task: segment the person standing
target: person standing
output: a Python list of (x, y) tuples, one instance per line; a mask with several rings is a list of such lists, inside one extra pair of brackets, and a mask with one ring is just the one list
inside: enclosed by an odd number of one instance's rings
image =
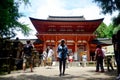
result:
[(26, 67), (27, 62), (28, 62), (30, 66), (31, 72), (33, 72), (33, 59), (32, 55), (33, 45), (32, 45), (30, 40), (27, 40), (26, 43), (23, 48), (23, 70), (25, 73)]
[(72, 50), (69, 54), (69, 58), (68, 56), (69, 59), (70, 67), (72, 67), (73, 57), (73, 53)]
[(13, 58), (19, 58), (20, 53), (19, 52), (19, 44), (21, 43), (18, 37), (14, 40), (16, 41), (13, 41), (13, 56), (12, 54)]
[[(66, 40), (62, 39), (60, 44), (58, 46), (57, 52), (58, 52), (59, 66), (59, 72), (60, 72), (59, 76), (66, 74), (65, 73), (66, 60), (68, 55), (68, 49), (66, 43), (65, 45), (65, 41)], [(62, 70), (62, 66), (63, 68), (63, 73)]]
[[(107, 48), (106, 47), (102, 47), (103, 56), (105, 56), (107, 52)], [(105, 63), (103, 58), (103, 66), (105, 66)]]
[(104, 56), (103, 52), (101, 48), (101, 45), (97, 45), (95, 53), (96, 65), (96, 72), (99, 72), (99, 67), (101, 67), (101, 72), (104, 72), (103, 62)]
[(86, 53), (83, 53), (82, 57), (83, 67), (86, 67), (87, 61), (87, 57)]
[(107, 56), (107, 68), (109, 72), (110, 70), (110, 66), (113, 71), (114, 69), (112, 65), (112, 59), (111, 61), (112, 57), (111, 56)]
[(43, 62), (43, 66), (46, 66), (47, 54), (47, 49), (43, 51), (42, 55), (43, 57), (42, 58)]
[(52, 59), (54, 54), (54, 50), (53, 52), (52, 47), (48, 47), (48, 51), (47, 58), (47, 64), (48, 66), (52, 66)]

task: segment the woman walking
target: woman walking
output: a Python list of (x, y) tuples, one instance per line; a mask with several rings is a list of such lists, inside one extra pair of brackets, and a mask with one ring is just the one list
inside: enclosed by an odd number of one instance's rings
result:
[[(65, 41), (66, 40), (62, 39), (60, 44), (58, 46), (58, 51), (57, 49), (58, 54), (59, 64), (59, 69), (60, 73), (59, 76), (66, 74), (65, 73), (66, 59), (67, 59), (68, 51), (67, 44), (66, 46)], [(63, 68), (63, 73), (62, 70), (62, 66)]]

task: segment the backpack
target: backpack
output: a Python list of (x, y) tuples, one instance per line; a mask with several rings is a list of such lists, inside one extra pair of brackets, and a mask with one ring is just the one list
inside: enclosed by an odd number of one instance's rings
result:
[(96, 52), (97, 52), (97, 56), (99, 57), (103, 57), (104, 59), (104, 55), (102, 49), (98, 48)]
[(24, 52), (26, 56), (31, 56), (33, 47), (31, 44), (26, 44), (24, 47)]

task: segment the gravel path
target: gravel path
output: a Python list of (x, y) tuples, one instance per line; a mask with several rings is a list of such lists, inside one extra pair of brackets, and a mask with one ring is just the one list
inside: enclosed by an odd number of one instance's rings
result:
[(23, 70), (16, 71), (12, 71), (11, 74), (4, 75), (0, 75), (0, 80), (115, 80), (116, 74), (116, 69), (115, 71), (111, 71), (111, 72), (106, 71), (103, 73), (99, 72), (95, 72), (95, 67), (72, 67), (66, 68), (66, 72), (65, 75), (60, 77), (59, 74), (59, 72), (58, 67), (54, 67), (54, 66), (50, 68), (46, 67), (36, 67), (34, 68), (34, 72), (30, 72), (30, 69), (27, 69), (26, 72), (21, 71)]

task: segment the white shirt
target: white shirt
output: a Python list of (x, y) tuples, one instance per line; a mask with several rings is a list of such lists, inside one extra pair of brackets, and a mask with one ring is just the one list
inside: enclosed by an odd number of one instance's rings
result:
[(51, 56), (55, 53), (54, 52), (51, 48), (48, 52), (48, 56), (46, 57), (53, 57)]
[(104, 57), (106, 53), (106, 50), (102, 48), (103, 54)]
[(45, 51), (43, 51), (43, 60), (45, 60), (47, 56), (47, 52)]
[(82, 61), (87, 61), (87, 55), (82, 55)]
[(73, 55), (72, 57), (70, 54), (69, 59), (73, 59)]

